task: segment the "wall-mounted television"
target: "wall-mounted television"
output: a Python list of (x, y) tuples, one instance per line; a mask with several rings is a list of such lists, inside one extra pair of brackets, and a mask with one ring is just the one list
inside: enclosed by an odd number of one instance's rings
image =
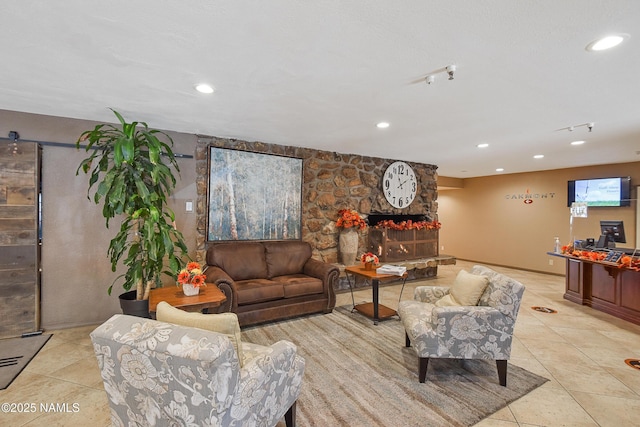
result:
[(568, 206), (570, 207), (573, 202), (585, 202), (590, 207), (621, 207), (630, 206), (630, 177), (611, 177), (609, 178), (585, 179), (568, 181)]

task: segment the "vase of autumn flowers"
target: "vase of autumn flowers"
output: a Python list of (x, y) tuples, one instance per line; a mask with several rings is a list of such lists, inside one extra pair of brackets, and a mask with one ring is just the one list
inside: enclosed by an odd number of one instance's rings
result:
[(205, 286), (205, 276), (201, 266), (198, 262), (189, 262), (186, 267), (179, 272), (177, 280), (178, 284), (182, 285), (183, 291), (186, 296), (198, 295), (201, 286)]
[(374, 270), (372, 269), (379, 264), (379, 260), (377, 256), (371, 252), (367, 252), (362, 255), (360, 259), (361, 261), (364, 265), (364, 269), (368, 271)]
[(338, 218), (335, 224), (337, 228), (341, 229), (339, 237), (339, 253), (341, 263), (348, 266), (355, 263), (358, 251), (358, 244), (359, 238), (358, 231), (366, 228), (366, 221), (359, 215), (357, 211), (350, 209), (342, 209), (338, 211)]

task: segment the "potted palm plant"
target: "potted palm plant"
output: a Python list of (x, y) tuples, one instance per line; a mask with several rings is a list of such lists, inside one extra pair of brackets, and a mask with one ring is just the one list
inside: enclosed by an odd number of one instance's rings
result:
[[(184, 264), (183, 257), (187, 256), (187, 248), (182, 234), (174, 226), (174, 213), (167, 205), (167, 200), (176, 183), (172, 168), (179, 173), (179, 168), (172, 150), (173, 142), (170, 136), (162, 131), (151, 129), (143, 121), (127, 123), (118, 111), (112, 110), (120, 123), (119, 127), (109, 124), (98, 124), (94, 129), (83, 132), (76, 143), (78, 149), (86, 142), (85, 151), (92, 153), (77, 167), (76, 176), (81, 170), (86, 174), (90, 174), (87, 197), (102, 207), (102, 213), (108, 229), (111, 218), (121, 217), (120, 228), (107, 249), (114, 273), (120, 261), (127, 267), (126, 272), (116, 278), (107, 290), (110, 295), (115, 283), (120, 280), (125, 291), (119, 298), (124, 313), (148, 317), (148, 299), (150, 290), (154, 285), (161, 286), (161, 272), (175, 277)], [(91, 189), (98, 185), (91, 198)], [(132, 305), (141, 307), (130, 309)]]

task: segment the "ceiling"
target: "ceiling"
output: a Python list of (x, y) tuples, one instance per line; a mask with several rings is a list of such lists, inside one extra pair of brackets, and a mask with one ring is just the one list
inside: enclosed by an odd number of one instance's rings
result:
[[(102, 121), (114, 121), (110, 106), (130, 120), (144, 120), (153, 128), (434, 164), (440, 175), (459, 178), (494, 175), (498, 166), (511, 173), (640, 160), (640, 3), (636, 0), (441, 1), (329, 0), (216, 1), (98, 0), (2, 0), (0, 109)], [(629, 33), (630, 39), (609, 51), (587, 52), (586, 44), (608, 33)], [(204, 81), (216, 87), (211, 96), (196, 92), (193, 85)], [(438, 70), (455, 63), (454, 81)], [(596, 125), (590, 133), (585, 125), (571, 131), (559, 129), (592, 122)], [(437, 72), (431, 86), (424, 83), (425, 75)], [(391, 123), (387, 130), (375, 127), (380, 120)], [(569, 145), (574, 139), (587, 141), (581, 146)]]

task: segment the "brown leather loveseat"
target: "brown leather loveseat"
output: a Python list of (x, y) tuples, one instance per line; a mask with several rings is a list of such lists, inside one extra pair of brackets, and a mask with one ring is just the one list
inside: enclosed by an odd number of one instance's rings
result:
[(317, 312), (330, 313), (335, 306), (335, 296), (334, 285), (340, 273), (336, 266), (311, 258), (312, 254), (311, 246), (305, 241), (278, 241), (276, 242), (233, 242), (212, 244), (207, 250), (206, 259), (207, 268), (205, 272), (208, 283), (215, 283), (228, 298), (221, 310), (236, 313), (241, 326), (281, 319)]

